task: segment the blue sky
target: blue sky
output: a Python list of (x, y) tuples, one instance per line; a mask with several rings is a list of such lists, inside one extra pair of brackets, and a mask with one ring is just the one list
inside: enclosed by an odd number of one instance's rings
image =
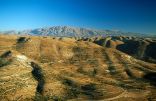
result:
[(90, 28), (107, 29), (118, 30), (134, 32), (148, 33), (152, 34), (156, 34), (156, 0), (0, 0), (0, 30), (17, 30), (30, 29), (44, 27), (57, 26), (61, 25), (62, 26), (66, 25), (68, 26), (85, 27)]

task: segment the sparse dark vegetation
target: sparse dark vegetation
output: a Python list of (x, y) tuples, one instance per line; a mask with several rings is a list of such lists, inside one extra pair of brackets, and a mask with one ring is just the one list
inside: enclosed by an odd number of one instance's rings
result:
[(28, 41), (30, 39), (25, 37), (20, 37), (17, 39), (17, 43), (24, 43)]
[(94, 68), (92, 74), (93, 77), (96, 76), (97, 72), (97, 69)]
[(2, 67), (10, 64), (10, 61), (7, 60), (3, 58), (0, 58), (0, 67)]
[(24, 37), (20, 37), (17, 39), (16, 46), (16, 50), (21, 49), (22, 49), (27, 41), (31, 39), (29, 38)]
[(9, 51), (4, 52), (0, 57), (1, 58), (6, 58), (12, 55), (12, 53), (9, 49)]
[(103, 93), (99, 90), (97, 89), (95, 84), (91, 83), (89, 84), (88, 84), (81, 86), (82, 91), (82, 95), (83, 94), (87, 95), (89, 99), (96, 99), (97, 100), (102, 98), (103, 97)]
[(63, 84), (64, 84), (68, 86), (68, 96), (71, 98), (79, 96), (77, 95), (80, 94), (80, 89), (78, 85), (73, 81), (69, 79), (65, 79), (63, 80)]
[(75, 82), (69, 79), (64, 79), (63, 82), (63, 84), (74, 87), (76, 87), (76, 86)]
[(12, 54), (11, 51), (7, 51), (3, 53), (0, 57), (0, 67), (2, 67), (10, 64), (12, 60), (11, 57)]

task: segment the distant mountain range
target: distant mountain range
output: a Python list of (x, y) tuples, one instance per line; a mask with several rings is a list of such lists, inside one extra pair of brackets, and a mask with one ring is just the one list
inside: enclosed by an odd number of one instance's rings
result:
[(43, 36), (50, 36), (65, 37), (87, 37), (102, 36), (116, 36), (120, 35), (131, 36), (149, 36), (151, 35), (138, 33), (128, 32), (117, 31), (109, 30), (99, 30), (95, 29), (83, 28), (72, 27), (66, 26), (53, 26), (55, 27), (41, 28), (29, 30), (17, 31), (12, 30), (14, 31), (6, 31), (0, 32), (0, 33), (7, 34), (13, 34), (28, 35)]

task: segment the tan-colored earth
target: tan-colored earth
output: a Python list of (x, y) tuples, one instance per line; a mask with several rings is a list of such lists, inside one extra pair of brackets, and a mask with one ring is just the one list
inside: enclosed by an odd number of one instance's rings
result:
[(156, 101), (156, 82), (154, 81), (156, 78), (156, 64), (152, 63), (145, 62), (134, 58), (128, 55), (113, 48), (105, 48), (99, 45), (95, 44), (91, 42), (82, 41), (78, 41), (73, 38), (65, 38), (33, 36), (25, 36), (22, 39), (21, 36), (7, 35), (0, 35), (0, 88), (0, 101), (65, 101)]

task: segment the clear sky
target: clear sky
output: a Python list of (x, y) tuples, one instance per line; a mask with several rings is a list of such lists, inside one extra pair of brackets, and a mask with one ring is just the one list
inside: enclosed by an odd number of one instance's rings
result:
[(70, 26), (85, 27), (90, 28), (107, 29), (118, 30), (134, 32), (149, 33), (156, 34), (156, 0), (0, 0), (0, 30), (13, 30), (13, 29), (17, 30), (30, 29), (44, 27), (57, 26), (61, 25), (61, 26), (65, 25)]

